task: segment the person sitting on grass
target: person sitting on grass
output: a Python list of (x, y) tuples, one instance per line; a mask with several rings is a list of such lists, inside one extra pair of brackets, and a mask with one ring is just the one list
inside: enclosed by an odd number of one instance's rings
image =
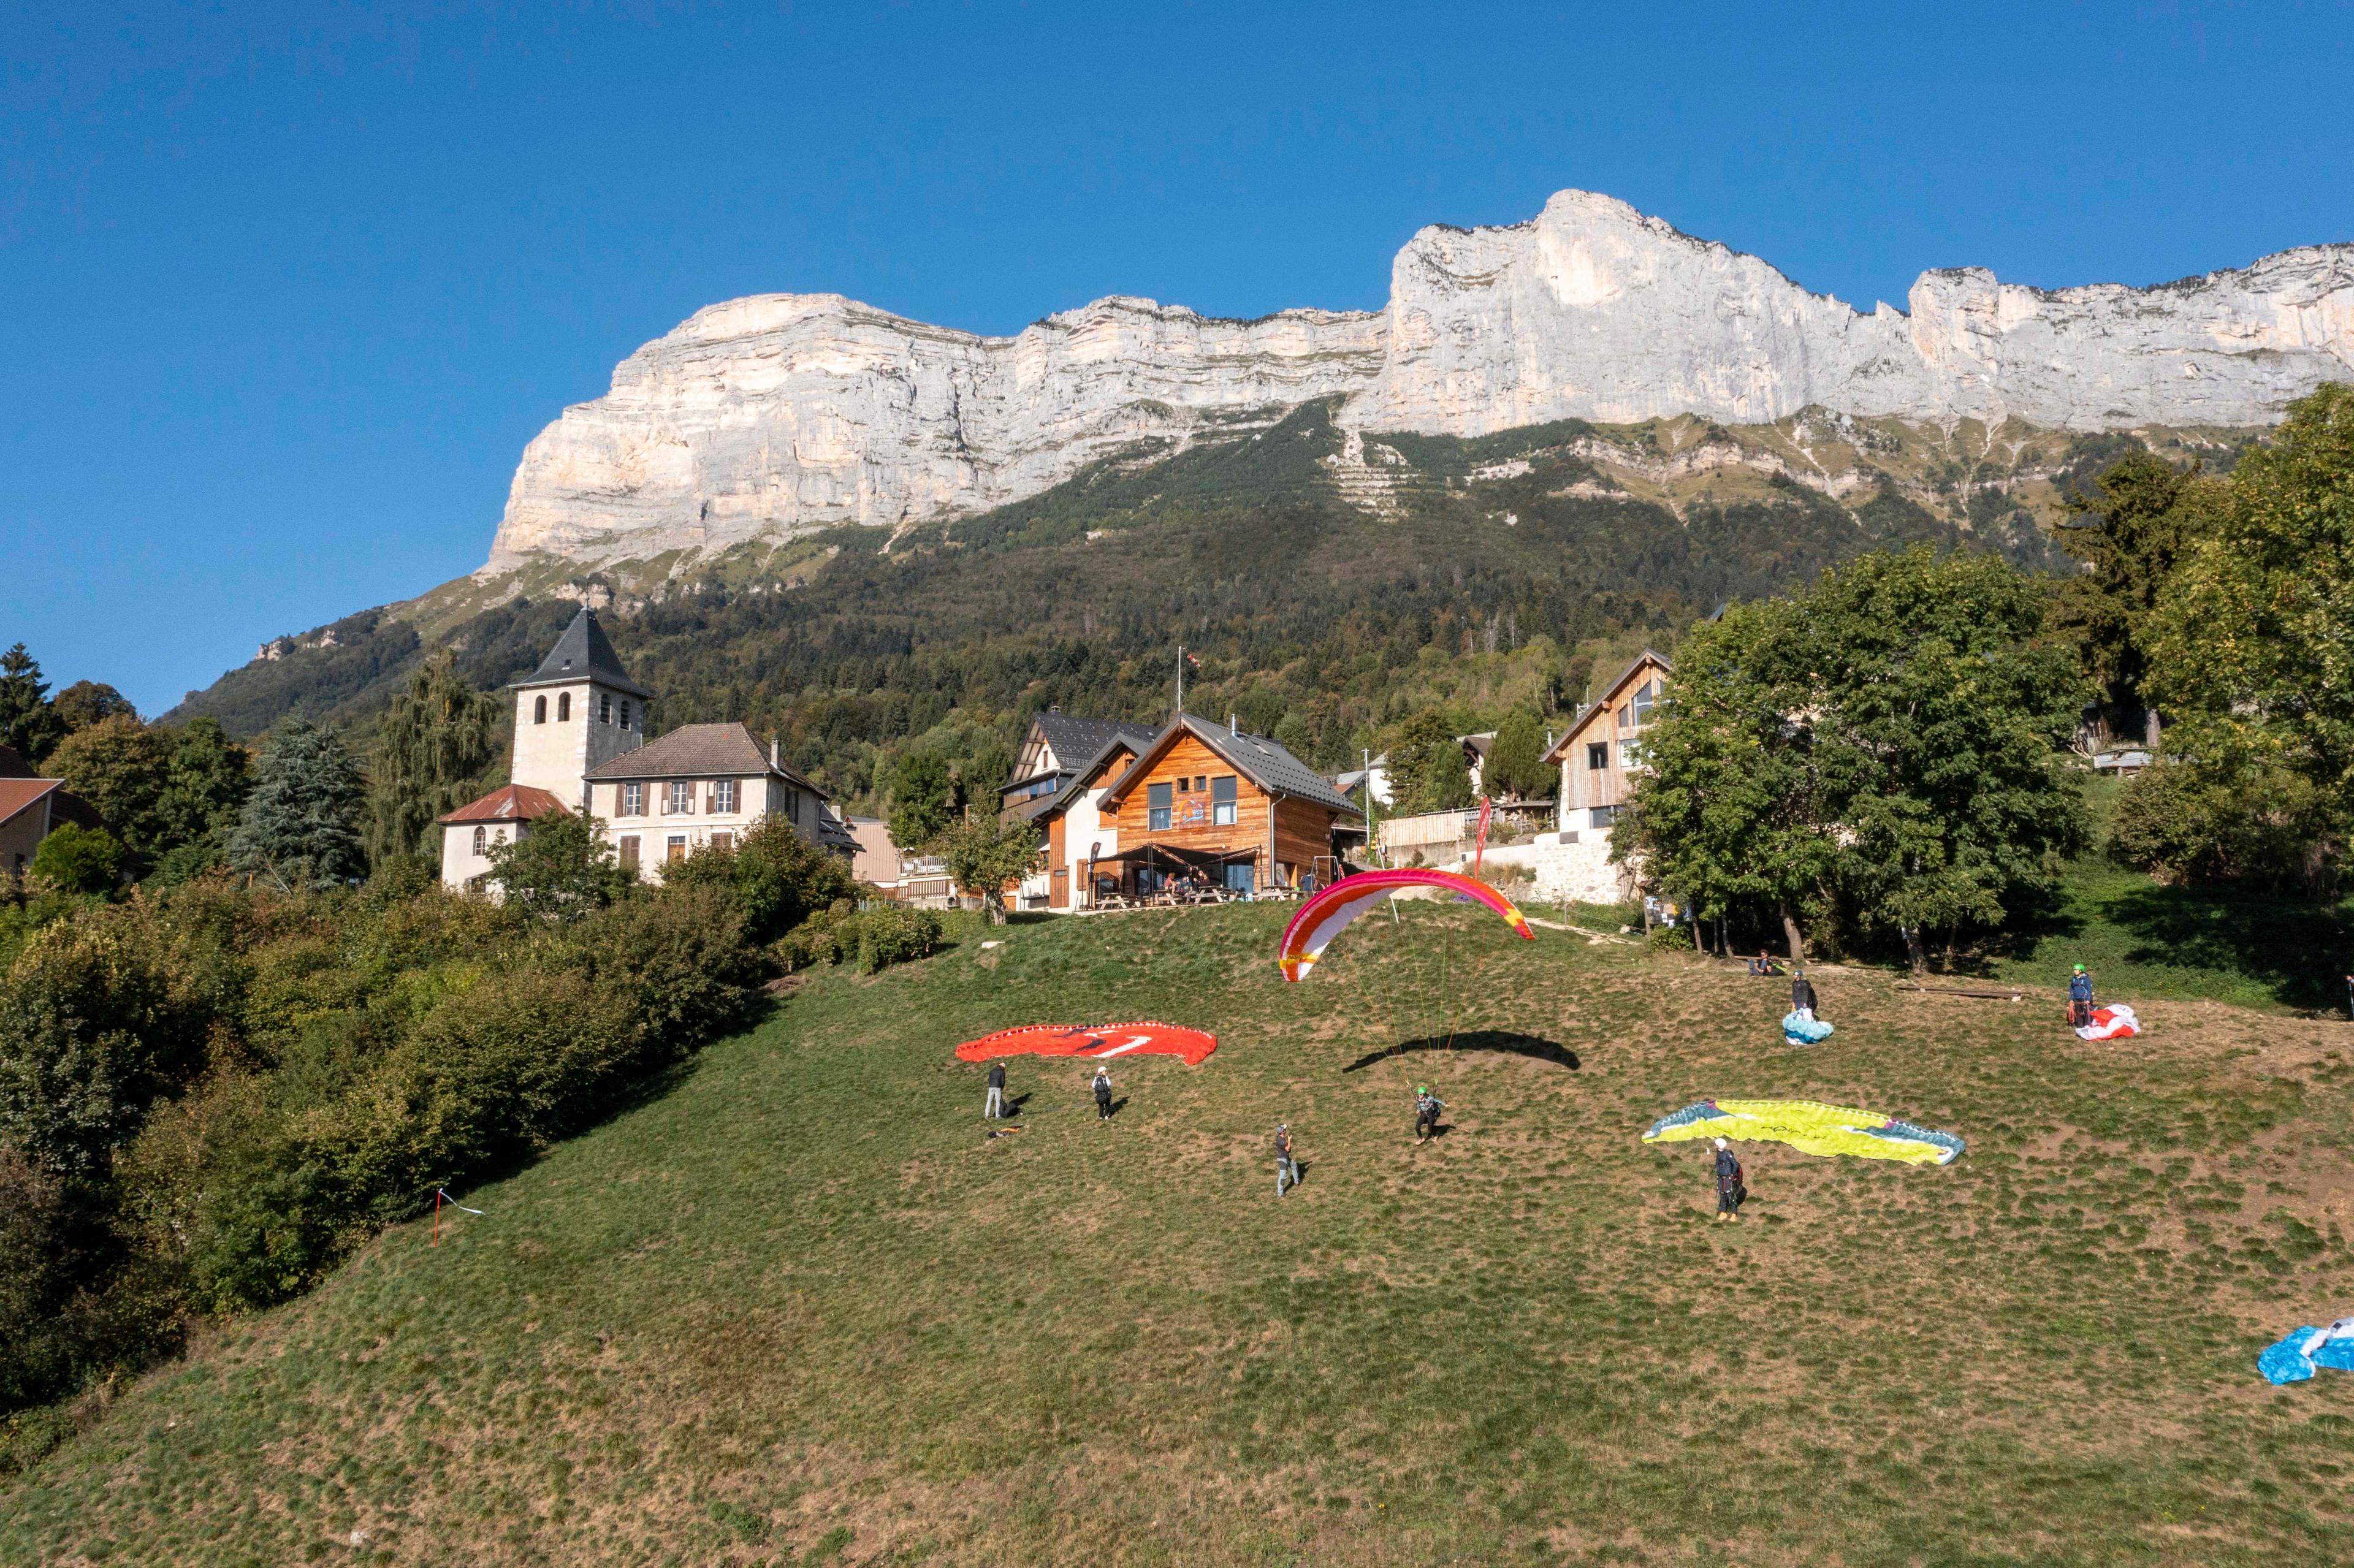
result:
[(1718, 1202), (1717, 1223), (1739, 1220), (1738, 1209), (1747, 1196), (1742, 1166), (1724, 1138), (1714, 1139), (1714, 1162)]
[(2074, 964), (2069, 984), (2069, 1022), (2072, 1027), (2082, 1028), (2090, 1024), (2094, 1009), (2094, 991), (2092, 979), (2084, 964)]
[(1761, 947), (1759, 953), (1747, 962), (1747, 971), (1751, 976), (1768, 977), (1779, 975), (1784, 972), (1780, 966), (1771, 959), (1766, 950)]

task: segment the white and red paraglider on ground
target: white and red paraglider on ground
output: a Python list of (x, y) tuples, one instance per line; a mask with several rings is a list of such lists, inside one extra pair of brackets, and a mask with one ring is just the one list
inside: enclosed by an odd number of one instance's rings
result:
[(2134, 1037), (2139, 1031), (2138, 1021), (2132, 1008), (2122, 1003), (2094, 1009), (2086, 1023), (2075, 1027), (2075, 1033), (2085, 1041), (2101, 1041)]
[(1101, 1059), (1129, 1054), (1162, 1054), (1179, 1057), (1188, 1066), (1197, 1065), (1216, 1050), (1216, 1036), (1201, 1030), (1150, 1021), (1079, 1026), (1047, 1023), (1012, 1027), (956, 1046), (957, 1058), (976, 1063), (1018, 1054)]

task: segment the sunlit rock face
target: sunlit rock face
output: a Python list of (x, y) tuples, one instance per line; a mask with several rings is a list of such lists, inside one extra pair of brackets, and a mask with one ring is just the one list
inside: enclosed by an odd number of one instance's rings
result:
[(2354, 379), (2354, 245), (2304, 247), (2235, 270), (2142, 290), (2105, 284), (2051, 292), (2002, 283), (1979, 268), (1924, 273), (1901, 311), (1882, 303), (1868, 313), (1797, 286), (1766, 261), (1688, 236), (1608, 196), (1568, 190), (1529, 222), (1506, 228), (1422, 230), (1395, 258), (1389, 306), (1379, 313), (1299, 310), (1243, 323), (1119, 296), (1046, 318), (1012, 337), (988, 337), (914, 323), (834, 295), (764, 295), (712, 305), (621, 363), (606, 397), (568, 409), (526, 448), (493, 548), (492, 566), (529, 552), (640, 558), (851, 523), (888, 525), (972, 512), (1027, 497), (1138, 443), (1216, 439), (1262, 426), (1303, 401), (1335, 396), (1347, 427), (1469, 436), (1569, 417), (1613, 423), (1691, 413), (1727, 423), (1766, 423), (1808, 408), (1941, 422), (2012, 418), (2062, 429), (2264, 424), (2324, 379)]

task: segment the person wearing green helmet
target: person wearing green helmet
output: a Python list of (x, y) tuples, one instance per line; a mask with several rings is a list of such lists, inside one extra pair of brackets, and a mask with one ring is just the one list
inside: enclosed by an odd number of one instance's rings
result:
[(2090, 1024), (2094, 1010), (2094, 991), (2092, 979), (2084, 964), (2078, 963), (2073, 966), (2069, 984), (2069, 1022), (2072, 1027), (2080, 1028)]
[(1425, 1086), (1417, 1085), (1415, 1091), (1416, 1111), (1416, 1142), (1418, 1146), (1438, 1135), (1439, 1118), (1445, 1104)]

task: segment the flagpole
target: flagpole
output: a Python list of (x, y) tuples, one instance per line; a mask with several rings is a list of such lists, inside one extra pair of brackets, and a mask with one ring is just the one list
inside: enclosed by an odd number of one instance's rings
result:
[(1183, 675), (1185, 661), (1185, 650), (1182, 643), (1178, 650), (1176, 674), (1176, 712), (1180, 716), (1182, 713)]

